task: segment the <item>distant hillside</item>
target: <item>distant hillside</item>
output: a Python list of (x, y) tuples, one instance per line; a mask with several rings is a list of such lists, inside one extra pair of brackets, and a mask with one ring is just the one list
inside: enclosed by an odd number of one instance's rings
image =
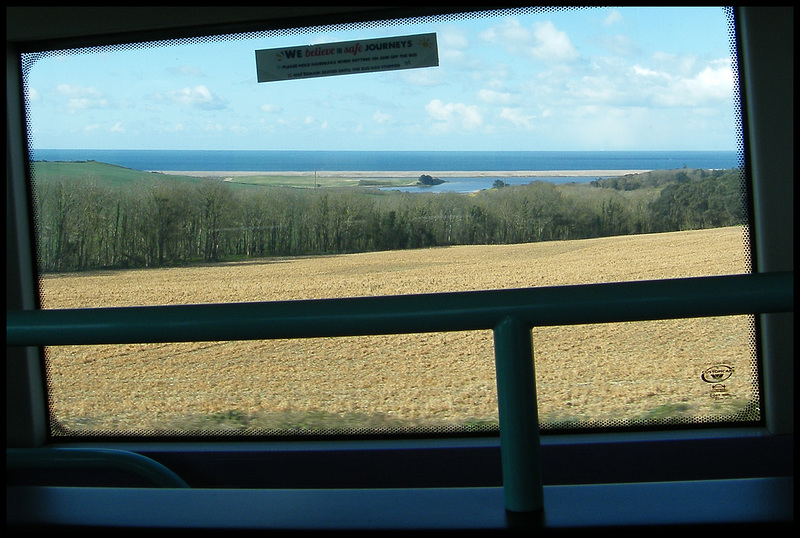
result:
[(172, 180), (190, 183), (201, 183), (203, 179), (194, 177), (162, 174), (155, 172), (149, 172), (141, 171), (96, 161), (33, 161), (34, 180), (39, 184), (45, 184), (57, 180), (93, 180), (101, 184), (112, 186), (124, 186), (149, 179), (160, 178), (168, 178)]

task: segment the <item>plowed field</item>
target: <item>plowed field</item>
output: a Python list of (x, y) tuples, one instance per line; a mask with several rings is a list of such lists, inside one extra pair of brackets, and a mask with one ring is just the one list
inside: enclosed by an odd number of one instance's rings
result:
[[(54, 347), (46, 351), (53, 418), (62, 426), (76, 432), (86, 431), (247, 430), (307, 431), (322, 428), (446, 427), (497, 423), (497, 406), (491, 331), (294, 340)], [(742, 273), (747, 271), (743, 229), (733, 228), (503, 246), (470, 246), (319, 257), (263, 260), (177, 268), (44, 275), (41, 282), (45, 308), (60, 308), (280, 300), (510, 288)], [(540, 418), (545, 428), (568, 424), (609, 424), (653, 420), (704, 421), (755, 410), (749, 317), (729, 317), (533, 329)], [(712, 386), (700, 377), (704, 369), (723, 363), (733, 368), (733, 376)]]

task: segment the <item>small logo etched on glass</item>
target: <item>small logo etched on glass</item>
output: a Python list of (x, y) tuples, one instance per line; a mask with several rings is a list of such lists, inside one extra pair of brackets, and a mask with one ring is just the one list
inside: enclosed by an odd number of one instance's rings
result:
[(720, 400), (732, 397), (726, 387), (722, 382), (730, 378), (734, 372), (734, 367), (723, 364), (718, 364), (705, 369), (701, 374), (702, 381), (712, 384), (710, 393), (710, 397), (715, 400)]
[(724, 364), (715, 365), (705, 369), (701, 374), (701, 378), (708, 383), (719, 383), (730, 378), (734, 371), (734, 367)]

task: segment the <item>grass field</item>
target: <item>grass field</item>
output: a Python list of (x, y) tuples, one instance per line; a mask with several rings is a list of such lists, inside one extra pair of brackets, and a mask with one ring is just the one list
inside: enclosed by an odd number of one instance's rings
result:
[(206, 172), (178, 171), (170, 172), (142, 171), (95, 161), (76, 162), (46, 161), (34, 161), (33, 166), (34, 175), (37, 182), (45, 183), (57, 180), (73, 181), (78, 180), (93, 180), (109, 186), (129, 186), (134, 183), (157, 180), (168, 180), (173, 182), (200, 183), (208, 179), (225, 181), (233, 188), (262, 187), (291, 187), (296, 188), (373, 186), (371, 187), (401, 187), (415, 185), (419, 175), (398, 173), (386, 175), (379, 172), (322, 172), (318, 174), (311, 172), (294, 173), (290, 172)]
[(80, 162), (42, 161), (36, 161), (32, 164), (35, 182), (48, 182), (58, 180), (72, 181), (77, 180), (85, 180), (94, 181), (111, 186), (128, 186), (134, 183), (152, 179), (168, 179), (172, 181), (179, 181), (193, 183), (199, 183), (202, 179), (178, 174), (163, 174), (141, 171), (110, 164), (93, 161)]
[[(46, 351), (52, 414), (61, 425), (74, 431), (234, 431), (255, 430), (302, 431), (343, 428), (446, 427), (497, 424), (497, 406), (491, 331), (296, 340), (56, 347)], [(44, 308), (55, 308), (284, 300), (493, 289), (742, 273), (747, 271), (742, 228), (732, 228), (504, 246), (470, 246), (334, 256), (259, 260), (191, 267), (44, 275), (41, 281)], [(533, 333), (540, 415), (544, 428), (570, 424), (618, 425), (654, 420), (701, 422), (755, 411), (750, 319), (742, 315), (733, 317), (538, 328)], [(734, 374), (715, 388), (701, 379), (702, 370), (720, 364), (732, 366)]]

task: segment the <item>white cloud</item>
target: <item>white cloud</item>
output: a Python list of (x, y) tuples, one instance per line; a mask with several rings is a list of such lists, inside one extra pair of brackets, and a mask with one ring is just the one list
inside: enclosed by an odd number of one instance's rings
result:
[(260, 110), (263, 112), (270, 113), (277, 113), (282, 111), (282, 107), (278, 105), (270, 104), (264, 104), (260, 106)]
[(531, 34), (529, 30), (523, 27), (517, 19), (507, 19), (503, 25), (487, 29), (479, 35), (484, 41), (501, 44), (509, 51), (519, 52), (523, 47), (527, 46), (531, 39)]
[(505, 107), (501, 109), (499, 116), (515, 125), (517, 127), (531, 128), (533, 125), (532, 121), (535, 116), (525, 115), (521, 109), (517, 108), (507, 108)]
[(573, 142), (592, 147), (600, 147), (611, 150), (618, 149), (623, 149), (649, 135), (654, 126), (651, 115), (643, 108), (634, 107), (590, 106), (580, 106), (572, 110), (564, 111), (569, 126), (563, 134), (567, 135)]
[[(504, 85), (504, 81), (496, 78), (490, 80), (486, 83), (488, 87), (496, 89), (502, 88)], [(501, 71), (498, 75), (504, 78), (505, 78), (506, 75)]]
[(473, 130), (483, 124), (483, 118), (477, 106), (460, 103), (445, 103), (437, 98), (428, 103), (425, 107), (426, 112), (435, 120), (439, 123), (435, 126), (441, 131), (450, 131), (456, 129)]
[(629, 57), (641, 54), (641, 48), (639, 44), (629, 36), (619, 34), (608, 36), (597, 36), (592, 39), (592, 42), (598, 45), (613, 55), (623, 57)]
[(200, 69), (190, 65), (181, 65), (183, 66), (173, 67), (168, 70), (171, 74), (183, 76), (201, 77), (205, 75), (200, 70)]
[(724, 61), (706, 67), (696, 76), (691, 80), (691, 86), (697, 93), (712, 99), (730, 99), (732, 96), (732, 92), (734, 84), (734, 77), (728, 61)]
[(622, 15), (618, 10), (611, 10), (603, 21), (603, 25), (608, 26), (612, 25), (624, 19)]
[(182, 105), (205, 110), (219, 110), (227, 108), (227, 105), (222, 98), (214, 94), (205, 85), (199, 85), (194, 87), (186, 87), (180, 90), (172, 91), (167, 94), (167, 98), (174, 102)]
[(379, 111), (375, 111), (373, 115), (373, 119), (376, 123), (381, 124), (389, 123), (393, 120), (393, 116), (390, 114), (383, 113)]
[(530, 51), (535, 58), (548, 61), (569, 61), (577, 59), (579, 55), (578, 51), (573, 45), (565, 32), (557, 30), (551, 21), (547, 21), (540, 23), (534, 23), (534, 34), (536, 43)]
[(99, 101), (83, 98), (74, 98), (68, 100), (67, 104), (67, 108), (72, 112), (79, 110), (85, 109), (105, 106), (105, 101)]
[(668, 79), (670, 78), (668, 74), (664, 72), (654, 70), (644, 67), (635, 64), (632, 68), (635, 74), (640, 76), (649, 77), (656, 77)]
[(502, 92), (486, 89), (478, 90), (477, 97), (482, 101), (491, 104), (505, 104), (510, 103), (513, 99), (512, 93)]
[(620, 97), (622, 92), (619, 89), (619, 84), (607, 76), (585, 76), (568, 83), (571, 97), (582, 103), (589, 104), (600, 104), (613, 102)]
[(534, 22), (531, 29), (523, 27), (517, 19), (508, 19), (504, 25), (492, 28), (482, 33), (481, 38), (487, 42), (499, 44), (512, 54), (525, 54), (538, 60), (550, 62), (571, 61), (577, 59), (580, 55), (565, 32), (557, 29), (551, 21)]
[(95, 88), (65, 84), (59, 84), (56, 88), (57, 93), (67, 98), (66, 107), (71, 112), (93, 108), (106, 108), (109, 104), (103, 93)]
[(453, 27), (449, 27), (442, 30), (437, 36), (437, 42), (440, 60), (451, 62), (460, 62), (465, 60), (468, 56), (467, 50), (469, 46), (469, 40), (465, 33), (461, 30)]
[(123, 126), (121, 122), (116, 122), (110, 129), (111, 132), (122, 133), (126, 131), (125, 127)]
[(437, 37), (437, 44), (440, 49), (448, 49), (465, 50), (469, 45), (469, 41), (465, 32), (454, 27), (449, 27), (442, 30)]
[(734, 81), (733, 74), (728, 60), (720, 60), (698, 68), (694, 59), (685, 59), (674, 64), (672, 73), (661, 70), (655, 70), (640, 66), (634, 66), (633, 71), (638, 78), (638, 82), (646, 95), (650, 95), (652, 103), (658, 106), (674, 107), (679, 106), (703, 106), (713, 102), (721, 103), (732, 99), (733, 95)]
[(99, 98), (102, 97), (102, 92), (92, 87), (77, 86), (63, 83), (56, 86), (56, 90), (59, 94), (71, 97)]
[(397, 73), (407, 85), (409, 87), (415, 88), (439, 86), (443, 83), (442, 76), (442, 71), (434, 68), (432, 69), (416, 69), (404, 70)]
[(652, 54), (652, 61), (659, 66), (660, 70), (673, 73), (677, 76), (688, 76), (697, 69), (697, 64), (698, 60), (696, 56), (689, 54), (680, 55), (661, 52), (656, 52)]

